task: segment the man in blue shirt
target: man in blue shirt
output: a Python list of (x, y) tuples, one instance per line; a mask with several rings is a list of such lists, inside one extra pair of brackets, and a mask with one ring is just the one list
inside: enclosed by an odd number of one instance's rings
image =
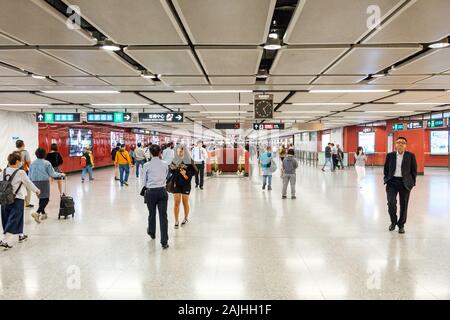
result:
[(158, 207), (160, 225), (161, 239), (161, 244), (164, 250), (165, 249), (169, 248), (168, 241), (168, 221), (167, 212), (168, 194), (166, 190), (166, 178), (168, 174), (168, 167), (166, 163), (161, 160), (161, 148), (157, 145), (151, 145), (149, 149), (152, 156), (151, 160), (144, 165), (141, 177), (142, 185), (146, 187), (145, 196), (145, 200), (149, 212), (147, 232), (152, 239), (155, 239), (156, 229), (156, 210)]

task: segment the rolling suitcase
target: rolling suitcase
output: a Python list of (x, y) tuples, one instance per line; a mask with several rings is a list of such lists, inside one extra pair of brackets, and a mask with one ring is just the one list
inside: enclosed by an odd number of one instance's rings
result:
[(60, 217), (62, 216), (66, 219), (68, 215), (74, 217), (75, 210), (74, 201), (72, 197), (66, 195), (67, 180), (67, 176), (64, 180), (65, 189), (63, 194), (61, 195), (60, 204), (60, 208), (58, 216), (58, 219), (62, 218)]

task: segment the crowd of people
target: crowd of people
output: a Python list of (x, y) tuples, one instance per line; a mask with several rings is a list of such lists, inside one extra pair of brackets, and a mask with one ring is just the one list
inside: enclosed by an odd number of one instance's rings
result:
[[(154, 240), (156, 235), (156, 212), (159, 216), (162, 249), (168, 249), (168, 219), (167, 215), (168, 193), (173, 193), (175, 230), (189, 223), (189, 197), (191, 190), (191, 180), (195, 178), (195, 187), (204, 190), (204, 174), (208, 153), (202, 141), (198, 141), (195, 145), (189, 147), (171, 142), (161, 146), (154, 144), (143, 145), (139, 143), (127, 151), (124, 144), (119, 143), (112, 149), (111, 156), (115, 169), (114, 179), (120, 181), (120, 186), (127, 186), (131, 168), (136, 167), (136, 178), (139, 178), (142, 186), (141, 194), (149, 212), (147, 233)], [(12, 239), (16, 235), (21, 243), (29, 237), (24, 233), (24, 208), (33, 208), (30, 197), (34, 192), (39, 200), (38, 209), (30, 215), (38, 224), (47, 219), (46, 208), (50, 200), (50, 178), (57, 180), (59, 193), (62, 194), (62, 181), (66, 176), (61, 170), (61, 166), (64, 162), (56, 144), (51, 145), (49, 152), (40, 147), (35, 150), (36, 158), (33, 162), (23, 140), (16, 140), (16, 151), (8, 155), (8, 165), (0, 175), (0, 199), (3, 235), (0, 245), (6, 249), (12, 248)], [(396, 140), (396, 152), (388, 153), (384, 167), (384, 178), (388, 202), (388, 210), (391, 221), (389, 230), (393, 231), (397, 225), (400, 233), (404, 233), (410, 191), (415, 185), (417, 173), (417, 163), (414, 155), (406, 150), (407, 139), (401, 137)], [(286, 200), (288, 186), (290, 185), (291, 199), (296, 199), (296, 171), (298, 164), (292, 144), (287, 149), (283, 144), (278, 150), (281, 167), (282, 184), (281, 197)], [(263, 152), (257, 147), (259, 165), (262, 177), (262, 190), (272, 191), (272, 176), (277, 170), (277, 155), (269, 144)], [(344, 168), (343, 160), (344, 154), (341, 147), (330, 142), (325, 149), (325, 162), (323, 170), (329, 162), (332, 171)], [(89, 176), (89, 181), (93, 181), (94, 156), (90, 147), (86, 146), (80, 159), (82, 170), (80, 182), (84, 183), (86, 172)], [(365, 175), (366, 156), (362, 147), (358, 147), (354, 156), (358, 185), (361, 186), (361, 182)], [(400, 218), (397, 217), (397, 195), (400, 200)], [(180, 223), (180, 209), (183, 204), (183, 218)]]

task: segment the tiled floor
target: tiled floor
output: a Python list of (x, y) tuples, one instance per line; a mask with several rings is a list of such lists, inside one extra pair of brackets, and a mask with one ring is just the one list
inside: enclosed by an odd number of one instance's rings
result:
[(190, 224), (178, 230), (173, 230), (172, 198), (169, 202), (170, 250), (163, 251), (158, 242), (149, 240), (145, 233), (147, 212), (139, 193), (140, 187), (135, 178), (131, 178), (130, 187), (121, 188), (111, 177), (113, 171), (109, 169), (95, 171), (95, 181), (81, 185), (78, 174), (69, 177), (68, 193), (76, 197), (77, 211), (75, 219), (57, 221), (58, 203), (54, 185), (48, 220), (39, 225), (30, 219), (30, 210), (26, 212), (26, 231), (30, 237), (28, 242), (14, 245), (12, 250), (0, 253), (0, 299), (450, 299), (450, 174), (447, 170), (431, 169), (421, 178), (411, 196), (409, 216), (405, 235), (386, 231), (389, 224), (380, 168), (369, 169), (362, 189), (356, 188), (356, 177), (353, 169), (332, 173), (308, 166), (301, 166), (298, 171), (297, 200), (281, 200), (281, 178), (274, 176), (274, 189), (270, 192), (261, 190), (260, 179), (256, 170), (252, 178), (207, 178), (205, 190), (193, 190), (191, 195), (192, 215)]

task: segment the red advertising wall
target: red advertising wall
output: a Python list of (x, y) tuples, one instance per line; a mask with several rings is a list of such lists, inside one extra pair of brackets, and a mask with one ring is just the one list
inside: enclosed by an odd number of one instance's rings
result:
[[(387, 148), (387, 136), (386, 127), (372, 127), (375, 132), (375, 155), (367, 155), (367, 165), (383, 165), (385, 160)], [(359, 133), (363, 131), (364, 127), (351, 126), (344, 128), (344, 135), (343, 139), (344, 143), (344, 151), (349, 153), (349, 164), (354, 164), (354, 155), (358, 147)]]

